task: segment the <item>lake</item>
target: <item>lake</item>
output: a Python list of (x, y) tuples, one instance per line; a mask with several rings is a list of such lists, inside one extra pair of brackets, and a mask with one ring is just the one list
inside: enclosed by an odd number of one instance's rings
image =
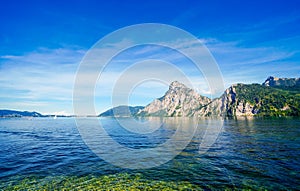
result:
[[(125, 189), (130, 187), (143, 190), (148, 188), (161, 189), (165, 188), (182, 189), (196, 189), (212, 190), (235, 189), (300, 190), (300, 118), (263, 119), (259, 118), (226, 119), (221, 121), (223, 127), (211, 136), (207, 132), (220, 122), (220, 119), (199, 119), (195, 123), (195, 119), (177, 118), (155, 118), (138, 120), (145, 122), (144, 126), (150, 127), (147, 132), (137, 133), (140, 129), (124, 129), (120, 124), (129, 122), (133, 118), (123, 118), (118, 121), (112, 118), (87, 118), (77, 119), (77, 124), (82, 126), (78, 129), (74, 118), (6, 118), (0, 120), (0, 144), (1, 148), (0, 161), (0, 189), (60, 189), (65, 186), (70, 189), (95, 188), (103, 189), (116, 188)], [(99, 120), (110, 139), (96, 132), (92, 130), (94, 120)], [(154, 149), (171, 140), (176, 147), (162, 147), (158, 151)], [(110, 141), (116, 142), (120, 146), (131, 150), (116, 149)], [(151, 153), (139, 152), (139, 149), (151, 150)], [(176, 127), (180, 127), (180, 135), (176, 135)], [(93, 142), (97, 149), (94, 154), (92, 146)], [(199, 147), (206, 139), (207, 145)], [(154, 127), (158, 124), (159, 128)], [(165, 152), (161, 149), (166, 148)]]

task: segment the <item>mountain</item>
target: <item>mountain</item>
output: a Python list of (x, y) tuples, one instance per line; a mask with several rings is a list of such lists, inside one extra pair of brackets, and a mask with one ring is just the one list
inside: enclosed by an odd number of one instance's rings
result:
[(279, 78), (271, 76), (266, 79), (266, 80), (263, 84), (263, 86), (267, 86), (276, 87), (280, 86), (287, 87), (291, 87), (300, 86), (300, 78)]
[(194, 116), (205, 111), (201, 108), (203, 108), (211, 102), (209, 98), (200, 95), (194, 90), (187, 87), (183, 84), (177, 81), (173, 81), (170, 85), (168, 90), (163, 97), (156, 99), (148, 105), (143, 109), (137, 113), (137, 115), (144, 116)]
[[(300, 91), (298, 91), (297, 79), (291, 80), (284, 78), (287, 80), (277, 80), (275, 88), (271, 79), (269, 81), (272, 83), (266, 83), (268, 80), (263, 84), (239, 84), (233, 85), (225, 90), (223, 94), (218, 98), (212, 100), (204, 96), (199, 95), (196, 91), (187, 87), (183, 84), (176, 81), (171, 83), (168, 90), (163, 97), (156, 99), (136, 114), (139, 116), (194, 116), (198, 117), (205, 116), (279, 116), (300, 116)], [(266, 84), (271, 84), (271, 86)]]
[(129, 106), (117, 106), (119, 107), (115, 107), (104, 112), (97, 116), (102, 117), (128, 117), (136, 115), (140, 110), (144, 108), (143, 106), (133, 106), (135, 107)]
[(156, 99), (145, 107), (144, 109), (140, 110), (137, 114), (137, 116), (154, 116), (177, 117), (181, 116), (188, 117), (192, 117), (197, 116), (195, 117), (208, 116), (222, 116), (224, 110), (225, 112), (224, 102), (231, 99), (227, 99), (226, 96), (213, 100), (207, 97), (201, 95), (193, 89), (187, 87), (183, 84), (177, 81), (173, 81), (170, 85), (168, 90), (163, 97)]
[(257, 84), (236, 84), (227, 89), (221, 97), (216, 100), (221, 100), (223, 108), (219, 111), (223, 114), (221, 115), (230, 116), (240, 116), (247, 115), (254, 116), (252, 115), (261, 116), (300, 116), (300, 91), (295, 91), (280, 89), (268, 86)]
[(300, 91), (300, 78), (279, 78), (271, 76), (266, 79), (266, 81), (261, 85), (265, 86), (272, 87), (279, 89), (287, 90), (292, 91)]
[(0, 110), (0, 117), (43, 117), (43, 115), (37, 112), (22, 111), (10, 110)]

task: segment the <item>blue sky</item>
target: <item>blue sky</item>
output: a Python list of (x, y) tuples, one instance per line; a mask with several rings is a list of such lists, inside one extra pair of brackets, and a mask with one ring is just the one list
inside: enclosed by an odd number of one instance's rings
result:
[[(270, 75), (281, 77), (299, 77), (300, 69), (300, 1), (254, 1), (175, 1), (73, 1), (8, 1), (2, 0), (0, 15), (0, 108), (24, 110), (33, 110), (46, 113), (69, 114), (73, 113), (72, 102), (72, 95), (75, 75), (80, 62), (87, 51), (102, 37), (120, 28), (139, 23), (162, 23), (176, 26), (189, 32), (201, 40), (208, 48), (217, 61), (223, 76), (225, 86), (235, 83), (261, 83)], [(130, 104), (135, 105), (148, 104), (153, 98), (162, 96), (167, 89), (167, 85), (156, 82), (143, 84), (137, 87), (130, 99)], [(110, 92), (105, 90), (112, 86), (108, 76), (105, 80), (106, 87), (100, 86), (96, 91), (96, 109), (99, 113), (110, 107)], [(200, 93), (208, 94), (206, 85), (201, 80), (201, 76), (197, 77), (190, 74)], [(123, 67), (110, 69), (116, 73)], [(185, 63), (181, 63), (184, 69), (188, 67)], [(131, 57), (124, 54), (122, 59)], [(141, 46), (140, 51), (147, 48)]]

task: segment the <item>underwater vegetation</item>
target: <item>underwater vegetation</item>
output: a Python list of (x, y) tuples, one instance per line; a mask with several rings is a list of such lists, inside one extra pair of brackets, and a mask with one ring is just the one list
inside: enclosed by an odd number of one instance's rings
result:
[(9, 185), (1, 185), (2, 189), (7, 190), (113, 190), (117, 191), (126, 190), (203, 190), (198, 186), (190, 183), (186, 181), (181, 181), (177, 182), (173, 181), (148, 180), (143, 178), (141, 174), (135, 174), (119, 173), (121, 174), (98, 176), (100, 177), (92, 176), (85, 176), (81, 177), (71, 176), (64, 176), (40, 178), (36, 177), (29, 177), (19, 181), (15, 182), (10, 182)]

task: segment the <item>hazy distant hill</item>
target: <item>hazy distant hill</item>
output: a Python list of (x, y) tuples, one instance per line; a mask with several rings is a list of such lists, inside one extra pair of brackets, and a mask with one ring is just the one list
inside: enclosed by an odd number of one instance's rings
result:
[(128, 117), (136, 115), (136, 113), (140, 111), (140, 110), (144, 108), (143, 106), (134, 106), (136, 107), (128, 106), (120, 106), (113, 108), (106, 111), (100, 114), (99, 117), (114, 117), (112, 116), (119, 117)]
[(43, 115), (37, 112), (22, 111), (10, 110), (0, 110), (0, 117), (43, 117)]

